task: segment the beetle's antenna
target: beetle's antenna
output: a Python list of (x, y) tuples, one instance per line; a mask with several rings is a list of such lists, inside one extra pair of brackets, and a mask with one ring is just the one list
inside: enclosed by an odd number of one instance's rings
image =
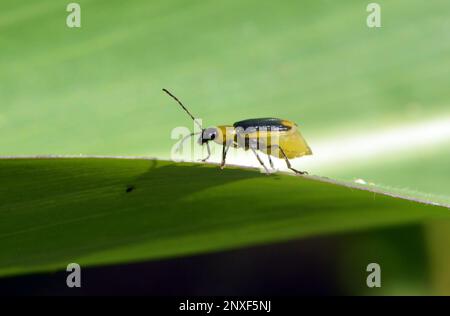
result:
[(197, 125), (198, 126), (202, 129), (202, 126), (198, 123), (194, 117), (189, 111), (182, 103), (179, 99), (166, 89), (164, 87), (162, 90), (174, 99), (184, 110), (191, 118)]

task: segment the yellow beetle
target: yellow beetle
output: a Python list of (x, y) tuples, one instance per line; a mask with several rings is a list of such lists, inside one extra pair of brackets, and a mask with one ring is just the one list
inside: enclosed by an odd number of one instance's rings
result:
[(265, 118), (249, 119), (237, 122), (232, 125), (223, 125), (203, 129), (194, 117), (178, 98), (166, 89), (162, 90), (168, 94), (182, 107), (191, 118), (200, 128), (202, 132), (196, 133), (192, 133), (183, 138), (180, 145), (188, 138), (201, 133), (198, 142), (201, 145), (206, 144), (208, 153), (207, 157), (201, 160), (205, 161), (210, 157), (211, 153), (209, 142), (213, 141), (218, 144), (222, 145), (222, 156), (221, 169), (225, 166), (226, 155), (230, 146), (247, 150), (251, 149), (262, 166), (268, 174), (269, 171), (258, 154), (257, 150), (267, 154), (271, 166), (273, 169), (273, 164), (271, 156), (278, 158), (284, 159), (288, 168), (298, 174), (307, 174), (307, 172), (299, 171), (291, 167), (290, 159), (312, 154), (312, 151), (298, 130), (298, 125), (292, 121), (275, 118)]

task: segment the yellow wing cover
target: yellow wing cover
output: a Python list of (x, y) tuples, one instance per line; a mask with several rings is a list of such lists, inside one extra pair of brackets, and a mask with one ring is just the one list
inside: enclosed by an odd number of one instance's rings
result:
[(259, 150), (278, 158), (285, 158), (277, 146), (281, 147), (288, 158), (294, 158), (312, 154), (312, 151), (299, 131), (297, 124), (291, 121), (272, 118), (264, 118), (262, 119), (254, 119), (238, 122), (234, 124), (234, 128), (241, 127), (245, 129), (245, 139), (258, 139), (259, 143)]

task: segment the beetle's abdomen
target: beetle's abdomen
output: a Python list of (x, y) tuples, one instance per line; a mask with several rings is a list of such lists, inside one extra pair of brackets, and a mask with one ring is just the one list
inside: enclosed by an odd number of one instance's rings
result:
[[(309, 146), (305, 140), (302, 136), (299, 131), (295, 131), (297, 132), (284, 136), (280, 137), (279, 141), (279, 145), (284, 151), (288, 159), (290, 159), (313, 154)], [(272, 155), (276, 157), (283, 158), (283, 154), (279, 151), (275, 151)]]

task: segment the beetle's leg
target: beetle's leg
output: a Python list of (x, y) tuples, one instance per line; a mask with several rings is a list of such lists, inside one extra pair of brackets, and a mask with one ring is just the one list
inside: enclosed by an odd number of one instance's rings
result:
[(193, 136), (201, 133), (189, 133), (191, 134), (187, 135), (181, 139), (181, 140), (177, 146), (175, 150), (176, 152), (181, 153), (181, 150), (185, 141), (191, 137), (193, 137)]
[(269, 152), (267, 155), (271, 168), (274, 169), (274, 165), (270, 155)]
[(206, 142), (207, 150), (208, 154), (207, 157), (206, 157), (203, 159), (200, 160), (203, 162), (204, 162), (208, 160), (211, 155), (211, 152), (210, 147), (208, 142)]
[(283, 149), (279, 146), (277, 146), (281, 152), (284, 157), (286, 164), (288, 168), (289, 169), (293, 171), (297, 174), (302, 174), (300, 175), (308, 174), (308, 173), (304, 171), (300, 171), (293, 168), (292, 167), (288, 158)]
[(270, 173), (269, 171), (259, 156), (254, 148), (251, 148), (251, 149), (255, 155), (261, 165), (265, 170), (267, 175), (271, 174)]
[(222, 157), (222, 161), (220, 167), (222, 169), (224, 168), (225, 164), (225, 163), (227, 152), (231, 144), (232, 143), (225, 143), (223, 144)]

